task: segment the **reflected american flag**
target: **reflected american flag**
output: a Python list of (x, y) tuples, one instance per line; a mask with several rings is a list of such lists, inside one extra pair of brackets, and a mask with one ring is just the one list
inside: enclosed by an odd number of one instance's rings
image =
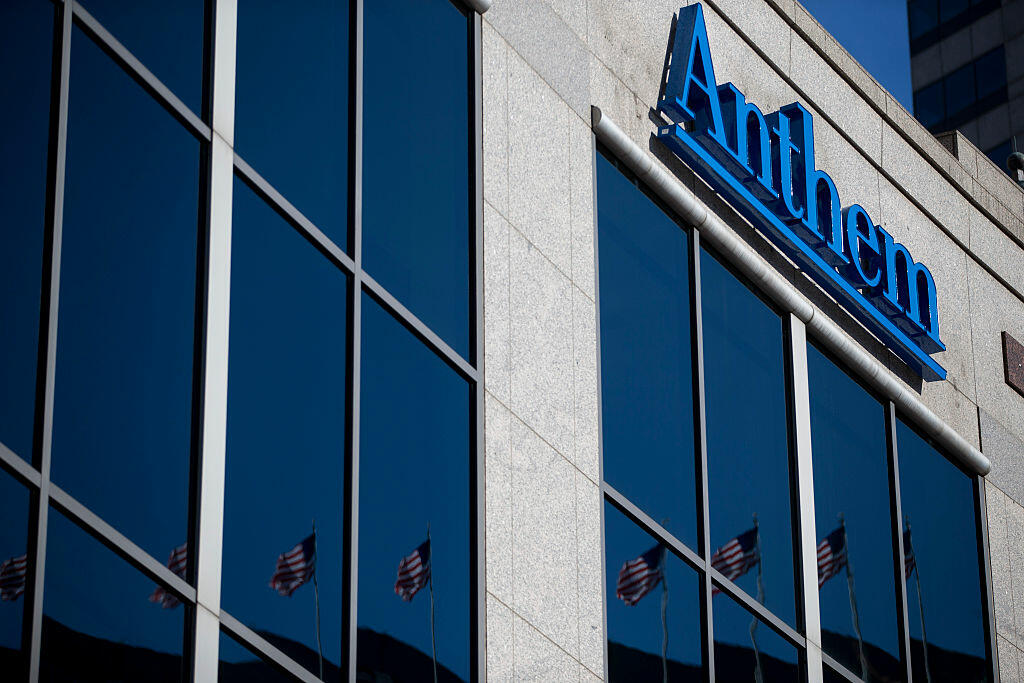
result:
[(846, 537), (845, 526), (839, 526), (817, 545), (817, 557), (818, 579), (819, 589), (828, 580), (840, 572), (846, 566), (847, 558)]
[(405, 601), (411, 601), (415, 594), (429, 581), (431, 574), (431, 552), (430, 539), (428, 539), (400, 561), (396, 582), (394, 588), (395, 593)]
[[(166, 565), (174, 574), (184, 579), (187, 562), (187, 544), (182, 544), (172, 550)], [(149, 602), (159, 603), (163, 609), (171, 609), (176, 607), (181, 603), (174, 595), (162, 586), (158, 586), (149, 597)]]
[[(757, 539), (758, 529), (754, 527), (733, 538), (713, 553), (711, 559), (711, 566), (730, 580), (734, 580), (746, 573), (756, 566), (760, 560)], [(713, 588), (713, 594), (718, 594), (720, 590), (717, 586)]]
[(657, 586), (663, 577), (663, 569), (665, 553), (665, 547), (659, 543), (635, 559), (624, 563), (618, 574), (616, 590), (616, 596), (628, 606), (633, 606), (641, 599)]
[(315, 550), (315, 535), (311, 534), (293, 548), (279, 555), (277, 559), (275, 570), (269, 585), (281, 595), (286, 596), (291, 596), (295, 590), (308, 581), (314, 574), (316, 561)]
[(0, 601), (14, 601), (23, 594), (26, 586), (27, 564), (27, 555), (23, 554), (6, 559), (0, 566)]

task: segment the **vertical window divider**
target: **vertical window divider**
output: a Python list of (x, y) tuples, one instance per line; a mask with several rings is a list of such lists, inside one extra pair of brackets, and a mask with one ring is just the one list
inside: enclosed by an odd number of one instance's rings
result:
[(894, 563), (893, 570), (896, 575), (896, 596), (900, 633), (900, 650), (905, 662), (906, 680), (913, 681), (910, 641), (906, 580), (902, 506), (900, 496), (899, 461), (896, 434), (897, 422), (895, 404), (891, 401), (887, 401), (886, 439), (889, 456), (888, 460), (890, 471), (889, 484), (893, 526), (893, 543)]
[(695, 395), (694, 413), (696, 464), (700, 473), (697, 483), (700, 506), (698, 510), (704, 568), (702, 575), (702, 615), (704, 627), (702, 636), (708, 681), (715, 681), (714, 638), (712, 605), (713, 591), (710, 559), (712, 553), (710, 531), (708, 472), (704, 370), (700, 264), (701, 260), (700, 232), (695, 226), (691, 231), (690, 247), (691, 273), (690, 295), (691, 299), (691, 329), (693, 353), (692, 357)]
[(801, 614), (806, 640), (806, 664), (809, 683), (820, 683), (823, 679), (822, 645), (817, 575), (817, 533), (816, 528), (810, 414), (809, 382), (808, 375), (806, 325), (794, 313), (786, 315), (787, 356), (791, 394), (792, 439), (795, 453), (797, 506), (799, 537), (799, 557)]
[(46, 231), (41, 302), (36, 407), (33, 462), (41, 473), (35, 508), (31, 511), (28, 555), (32, 556), (33, 577), (28, 586), (24, 608), (27, 618), (23, 623), (23, 645), (28, 644), (28, 680), (35, 683), (39, 680), (45, 565), (48, 523), (57, 337), (67, 140), (70, 55), (73, 15), (72, 5), (69, 1), (55, 4), (55, 16), (59, 18), (59, 35), (55, 35), (55, 60), (51, 94), (51, 121), (48, 172)]
[(355, 682), (357, 675), (358, 633), (358, 590), (360, 431), (362, 284), (362, 210), (363, 150), (362, 138), (363, 124), (363, 52), (364, 36), (363, 25), (364, 9), (363, 0), (351, 0), (350, 10), (349, 109), (349, 239), (354, 267), (350, 286), (348, 363), (347, 374), (349, 384), (347, 398), (348, 414), (345, 478), (347, 507), (345, 511), (343, 559), (347, 573), (347, 589), (342, 589), (342, 637), (341, 650), (346, 661), (342, 664), (343, 680)]
[(991, 566), (987, 514), (987, 502), (986, 487), (984, 478), (978, 475), (972, 475), (976, 515), (976, 530), (979, 540), (981, 570), (980, 574), (983, 584), (983, 617), (987, 632), (985, 640), (986, 656), (990, 666), (991, 681), (999, 681), (999, 669), (997, 658), (995, 611), (992, 576), (990, 570)]
[(203, 331), (199, 452), (198, 493), (194, 539), (196, 591), (191, 679), (195, 681), (216, 680), (219, 662), (220, 612), (228, 386), (233, 182), (234, 178), (234, 153), (233, 149), (237, 12), (237, 0), (214, 0), (211, 90), (212, 124), (209, 153), (208, 229), (206, 235), (205, 293)]
[(474, 583), (471, 596), (471, 628), (470, 661), (479, 681), (486, 681), (486, 591), (485, 494), (485, 442), (484, 425), (485, 403), (484, 359), (483, 250), (483, 152), (482, 129), (482, 18), (479, 12), (471, 11), (470, 45), (471, 55), (470, 95), (472, 100), (470, 117), (472, 174), (470, 191), (471, 195), (473, 228), (471, 233), (473, 262), (470, 292), (472, 299), (473, 340), (474, 348), (472, 362), (477, 374), (473, 386), (473, 405), (470, 419), (471, 431), (471, 502), (472, 508), (470, 553)]

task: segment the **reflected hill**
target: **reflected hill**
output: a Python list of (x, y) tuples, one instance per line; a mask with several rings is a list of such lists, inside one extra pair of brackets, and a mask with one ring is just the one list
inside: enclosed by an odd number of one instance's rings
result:
[[(47, 682), (106, 683), (113, 681), (145, 681), (149, 683), (178, 683), (185, 679), (182, 658), (176, 655), (95, 637), (69, 628), (59, 622), (44, 617), (44, 642), (60, 655), (43, 659), (40, 679)], [(430, 655), (388, 635), (368, 629), (359, 629), (360, 663), (357, 680), (361, 683), (418, 683), (432, 679), (432, 663)], [(279, 683), (285, 680), (277, 671), (260, 660), (240, 662), (220, 662), (219, 680), (228, 683)], [(317, 664), (317, 653), (305, 645), (272, 633), (260, 632), (261, 636), (291, 658), (315, 671)], [(9, 680), (6, 675), (22, 670), (20, 651), (0, 647), (0, 679)], [(464, 683), (462, 679), (439, 663), (438, 668), (438, 683)], [(337, 664), (325, 661), (325, 678), (329, 681), (342, 680)]]

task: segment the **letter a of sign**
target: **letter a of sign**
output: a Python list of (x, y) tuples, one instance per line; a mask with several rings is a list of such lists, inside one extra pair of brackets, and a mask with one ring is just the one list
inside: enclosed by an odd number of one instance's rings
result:
[[(695, 121), (698, 135), (706, 135), (725, 147), (723, 117), (704, 19), (702, 5), (696, 4), (680, 10), (666, 90), (669, 93), (681, 93), (676, 99), (676, 105), (691, 119)], [(695, 97), (705, 100), (693, 107)], [(685, 63), (676, 62), (685, 56)]]

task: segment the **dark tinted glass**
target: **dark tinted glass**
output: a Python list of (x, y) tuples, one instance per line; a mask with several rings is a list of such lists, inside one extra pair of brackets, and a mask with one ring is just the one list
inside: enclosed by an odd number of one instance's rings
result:
[(898, 421), (896, 434), (900, 469), (901, 504), (904, 517), (904, 568), (911, 573), (907, 578), (907, 593), (914, 681), (932, 682), (991, 681), (991, 669), (986, 660), (986, 630), (983, 606), (986, 599), (983, 590), (973, 481), (951, 463), (937, 450), (902, 421)]
[(597, 158), (598, 228), (600, 247), (600, 327), (604, 479), (692, 548), (697, 548), (690, 306), (689, 235), (603, 156)]
[(361, 676), (370, 676), (372, 680), (431, 680), (431, 587), (425, 586), (407, 602), (395, 594), (399, 562), (421, 547), (430, 532), (430, 558), (439, 681), (470, 680), (470, 513), (469, 438), (470, 392), (468, 384), (377, 304), (364, 296), (362, 311), (363, 336), (362, 341), (358, 611), (358, 668)]
[[(815, 347), (808, 344), (808, 366), (817, 535), (820, 542), (845, 525), (847, 566), (823, 583), (819, 592), (823, 647), (825, 651), (856, 674), (862, 673), (852, 603), (856, 605), (865, 658), (877, 677), (900, 678), (900, 672), (888, 468), (885, 428), (887, 409)], [(819, 563), (824, 561), (819, 545)], [(831, 538), (843, 537), (841, 532)]]
[(975, 69), (977, 96), (979, 100), (998, 93), (1007, 85), (1005, 49), (1001, 47), (978, 58), (975, 62)]
[[(296, 680), (264, 661), (222, 631), (220, 638), (219, 651), (218, 683), (290, 683)], [(338, 680), (340, 676), (337, 665), (325, 663), (324, 680)], [(289, 643), (284, 643), (278, 640), (272, 642), (289, 655), (295, 655), (294, 651), (288, 649)]]
[(936, 28), (938, 24), (938, 6), (936, 0), (912, 0), (908, 3), (909, 11), (909, 24), (910, 36), (912, 39), (921, 37), (928, 32)]
[[(690, 682), (704, 681), (704, 662), (701, 634), (700, 592), (702, 587), (699, 575), (675, 555), (666, 550), (651, 550), (659, 547), (656, 540), (610, 504), (605, 503), (606, 596), (609, 680), (613, 682), (662, 681), (662, 640), (667, 637), (666, 661), (669, 681)], [(657, 565), (652, 560), (662, 559), (663, 580), (651, 585), (657, 578)], [(624, 568), (622, 594), (634, 604), (629, 604), (616, 594)]]
[(945, 22), (958, 17), (968, 9), (969, 4), (969, 0), (940, 0), (940, 21)]
[(184, 680), (182, 642), (187, 610), (181, 605), (166, 608), (150, 599), (156, 585), (52, 508), (49, 519), (41, 657), (43, 681), (142, 681), (167, 682)]
[(972, 64), (968, 64), (945, 77), (945, 100), (946, 116), (951, 118), (967, 110), (976, 100), (974, 73), (974, 68)]
[(848, 679), (836, 672), (827, 665), (823, 665), (823, 679), (825, 683), (848, 683)]
[(186, 540), (191, 414), (198, 207), (199, 144), (77, 28), (73, 36), (66, 183), (55, 394), (52, 473), (54, 481), (159, 559)]
[(25, 673), (26, 658), (21, 651), (23, 615), (27, 582), (32, 570), (27, 558), (28, 542), (29, 491), (0, 469), (0, 519), (4, 520), (0, 527), (0, 672), (12, 680), (20, 680)]
[(348, 141), (349, 4), (347, 0), (316, 0), (285, 4), (274, 0), (247, 0), (239, 3), (237, 20), (236, 145), (238, 153), (341, 248), (347, 247)]
[[(734, 580), (752, 596), (759, 596), (758, 575), (761, 579), (763, 604), (791, 624), (796, 624), (796, 604), (794, 596), (793, 531), (790, 491), (790, 467), (782, 319), (707, 252), (701, 252), (701, 281), (711, 538), (713, 547), (722, 547), (756, 525), (759, 532), (740, 541), (759, 536), (759, 542), (740, 551), (758, 553), (762, 562)], [(734, 567), (740, 572), (750, 564), (733, 564), (734, 553), (726, 549), (721, 557), (721, 571)]]
[[(392, 2), (367, 2), (364, 11), (365, 56), (364, 97), (363, 257), (367, 271), (464, 357), (469, 355), (470, 265), (470, 234), (469, 21), (449, 0), (399, 0)], [(396, 112), (416, 111), (410, 118)]]
[(941, 80), (922, 89), (914, 94), (914, 114), (925, 127), (931, 127), (940, 124), (945, 118), (945, 106), (943, 86), (943, 81)]
[(318, 671), (314, 586), (307, 582), (287, 598), (269, 587), (278, 555), (293, 548), (311, 534), (313, 519), (317, 526), (317, 571), (324, 656), (332, 672), (341, 664), (342, 517), (345, 507), (343, 483), (346, 409), (346, 277), (240, 181), (236, 180), (234, 194), (228, 417), (222, 602), (226, 610), (257, 630), (312, 671)]
[(157, 0), (83, 0), (83, 7), (197, 115), (202, 115), (205, 0), (176, 0), (170, 3)]
[(800, 654), (796, 648), (725, 594), (721, 592), (713, 598), (715, 670), (716, 683), (790, 683), (801, 680)]
[(8, 133), (0, 137), (0, 199), (0, 307), (0, 329), (4, 330), (0, 360), (0, 442), (26, 460), (32, 458), (32, 439), (44, 232), (51, 59), (54, 12), (51, 3), (34, 0), (15, 0), (0, 4), (0, 63), (8, 65), (0, 74), (0, 96), (6, 102), (18, 105), (0, 107), (0, 127)]

